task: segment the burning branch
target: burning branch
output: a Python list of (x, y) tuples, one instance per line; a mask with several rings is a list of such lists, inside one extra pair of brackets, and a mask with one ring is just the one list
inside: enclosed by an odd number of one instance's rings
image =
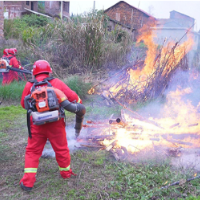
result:
[[(140, 42), (142, 39), (147, 46), (148, 50), (146, 53), (146, 58), (144, 62), (140, 62), (140, 65), (129, 67), (124, 68), (124, 70), (120, 71), (120, 77), (115, 78), (119, 81), (109, 85), (111, 86), (106, 90), (102, 91), (102, 95), (106, 99), (108, 104), (112, 104), (113, 100), (126, 109), (130, 110), (127, 105), (136, 103), (137, 102), (144, 102), (155, 98), (162, 94), (167, 86), (171, 77), (177, 68), (181, 67), (183, 62), (187, 64), (187, 59), (186, 54), (191, 48), (193, 44), (193, 40), (190, 38), (182, 44), (180, 44), (181, 40), (185, 37), (194, 25), (192, 25), (185, 33), (175, 44), (169, 43), (165, 45), (166, 40), (161, 47), (162, 48), (158, 48), (158, 45), (154, 44), (153, 39), (152, 31), (147, 26), (147, 30), (140, 31), (145, 35), (141, 35), (138, 39)], [(137, 117), (142, 118), (138, 114), (134, 113)]]

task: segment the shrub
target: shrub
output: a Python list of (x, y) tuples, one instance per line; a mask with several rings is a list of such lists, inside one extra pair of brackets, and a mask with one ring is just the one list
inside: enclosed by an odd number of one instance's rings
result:
[(69, 77), (70, 78), (64, 80), (64, 81), (68, 86), (69, 87), (78, 94), (81, 99), (82, 97), (82, 99), (86, 97), (88, 91), (91, 87), (91, 83), (85, 83), (82, 79), (81, 77), (77, 76), (73, 76)]
[(23, 31), (24, 30), (28, 27), (28, 24), (24, 21), (19, 18), (14, 18), (16, 19), (5, 19), (4, 22), (4, 35), (6, 39), (13, 38), (19, 38)]
[(42, 16), (38, 16), (34, 14), (30, 14), (32, 15), (25, 15), (21, 18), (9, 19), (5, 19), (4, 22), (4, 35), (6, 39), (12, 38), (16, 38), (17, 39), (22, 35), (23, 31), (30, 27), (39, 27), (47, 25), (47, 24), (49, 21), (50, 20), (46, 17)]
[(22, 21), (26, 22), (28, 26), (40, 27), (43, 26), (48, 25), (46, 24), (50, 21), (49, 20), (47, 17), (34, 14), (30, 14), (32, 15), (24, 15), (21, 20)]
[[(20, 31), (21, 35), (18, 45), (18, 56), (22, 56), (22, 65), (32, 63), (36, 60), (40, 59), (44, 59), (48, 61), (53, 69), (54, 75), (61, 78), (65, 78), (67, 74), (71, 73), (72, 74), (86, 72), (96, 72), (100, 70), (104, 70), (111, 66), (116, 69), (116, 66), (120, 67), (121, 65), (125, 64), (126, 59), (126, 55), (130, 50), (132, 45), (131, 36), (129, 32), (118, 27), (117, 26), (115, 32), (108, 32), (107, 29), (108, 18), (104, 15), (102, 11), (97, 11), (74, 17), (70, 21), (60, 20), (49, 21), (41, 24), (40, 27), (35, 26), (35, 20), (31, 20), (28, 16), (23, 17), (23, 22), (28, 26), (22, 31)], [(35, 16), (38, 21), (40, 19)], [(44, 26), (43, 26), (45, 23), (48, 23)]]
[(64, 75), (68, 73), (87, 72), (89, 71), (94, 72), (106, 66), (108, 62), (121, 63), (125, 60), (127, 52), (131, 49), (131, 38), (128, 32), (123, 31), (123, 35), (117, 43), (115, 38), (113, 38), (112, 33), (107, 33), (103, 27), (100, 22), (90, 22), (86, 24), (79, 23), (67, 22), (56, 21), (52, 24), (48, 24), (47, 26), (38, 28), (30, 28), (23, 32), (23, 41), (25, 45), (24, 48), (26, 48), (26, 52), (31, 52), (32, 57), (40, 57), (49, 61), (58, 75), (64, 78)]
[(0, 85), (0, 94), (1, 100), (12, 100), (17, 101), (19, 102), (21, 98), (22, 92), (24, 88), (25, 84), (25, 82), (21, 82), (21, 81), (19, 82), (12, 82), (11, 84), (7, 85), (4, 86)]

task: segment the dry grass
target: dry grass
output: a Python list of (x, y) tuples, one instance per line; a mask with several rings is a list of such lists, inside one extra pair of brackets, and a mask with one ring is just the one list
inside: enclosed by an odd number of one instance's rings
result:
[[(95, 72), (99, 70), (103, 70), (109, 66), (115, 68), (125, 63), (127, 54), (130, 50), (132, 45), (131, 36), (129, 32), (121, 29), (119, 26), (114, 31), (108, 32), (104, 23), (106, 23), (104, 15), (94, 15), (92, 18), (88, 17), (82, 17), (83, 21), (57, 21), (51, 22), (45, 26), (41, 27), (29, 27), (22, 31), (19, 39), (15, 42), (15, 46), (17, 43), (18, 55), (23, 65), (34, 63), (35, 60), (42, 59), (49, 61), (54, 71), (56, 76), (64, 78), (69, 73), (73, 74), (76, 73), (83, 73)], [(13, 40), (8, 40), (6, 46), (14, 45)], [(114, 63), (111, 66), (110, 63)]]

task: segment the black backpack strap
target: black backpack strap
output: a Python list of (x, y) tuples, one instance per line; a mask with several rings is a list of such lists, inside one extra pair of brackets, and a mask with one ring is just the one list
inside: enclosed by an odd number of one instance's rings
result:
[(34, 80), (29, 80), (28, 82), (32, 83), (36, 82)]
[[(43, 80), (44, 81), (45, 80), (49, 81), (55, 79), (54, 77), (48, 77)], [(35, 79), (33, 80), (29, 80), (28, 82), (34, 83), (39, 82)]]
[(52, 87), (51, 83), (48, 81), (55, 79), (52, 77), (48, 77), (44, 79), (43, 80), (38, 82), (36, 79), (28, 81), (34, 84), (33, 85), (31, 89), (31, 93), (34, 91), (36, 86), (47, 84), (48, 87)]
[(5, 58), (7, 58), (7, 59), (11, 60), (14, 56), (10, 56)]
[(32, 137), (30, 123), (30, 117), (31, 111), (29, 110), (27, 110), (27, 125), (29, 138), (31, 139)]
[(43, 80), (45, 80), (49, 81), (55, 79), (54, 77), (48, 77)]

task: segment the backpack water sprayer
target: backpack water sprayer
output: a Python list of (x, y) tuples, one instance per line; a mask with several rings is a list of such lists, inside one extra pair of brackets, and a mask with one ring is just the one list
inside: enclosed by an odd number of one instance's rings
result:
[(32, 116), (33, 120), (33, 124), (37, 125), (41, 125), (47, 123), (57, 121), (61, 118), (63, 117), (62, 113), (60, 110), (60, 103), (67, 99), (67, 98), (63, 92), (55, 88), (51, 87), (48, 87), (44, 86), (46, 87), (41, 87), (36, 89), (33, 93), (25, 97), (24, 101), (25, 105), (25, 107)]
[[(65, 94), (60, 90), (56, 88), (52, 87), (48, 80), (54, 79), (49, 77), (40, 82), (38, 82), (35, 80), (31, 90), (31, 94), (27, 95), (24, 100), (25, 109), (27, 110), (27, 125), (30, 139), (31, 138), (32, 138), (31, 134), (30, 123), (30, 116), (32, 116), (32, 118), (33, 124), (37, 125), (41, 125), (52, 122), (60, 120), (60, 119), (65, 117), (64, 109), (70, 112), (72, 112), (76, 114), (76, 121), (75, 128), (76, 132), (76, 136), (77, 138), (79, 134), (82, 127), (82, 124), (85, 112), (86, 112), (85, 108), (82, 104), (76, 103), (71, 103), (67, 98)], [(45, 84), (47, 84), (47, 86), (41, 86)]]

